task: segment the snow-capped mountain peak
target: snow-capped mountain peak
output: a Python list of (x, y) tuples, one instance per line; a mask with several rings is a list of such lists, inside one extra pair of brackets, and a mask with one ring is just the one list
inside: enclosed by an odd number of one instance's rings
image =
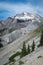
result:
[(22, 13), (18, 14), (17, 15), (13, 17), (9, 17), (5, 20), (1, 21), (0, 26), (2, 26), (6, 28), (7, 27), (8, 28), (12, 27), (21, 28), (26, 27), (27, 25), (31, 25), (30, 24), (35, 26), (36, 27), (35, 25), (39, 26), (40, 25), (43, 23), (43, 18), (37, 14), (32, 13), (34, 14), (26, 12), (24, 12)]
[(43, 23), (43, 19), (40, 15), (33, 13), (24, 12), (20, 14), (17, 14), (15, 17), (16, 21), (18, 18), (18, 20), (22, 20), (27, 21), (31, 23), (38, 24), (39, 26), (40, 22), (42, 24)]
[(30, 15), (32, 14), (25, 12), (21, 14), (20, 14), (15, 17), (15, 19), (23, 19), (23, 20), (34, 19), (32, 18), (35, 17)]
[(27, 15), (27, 12), (22, 13), (25, 15), (23, 16)]

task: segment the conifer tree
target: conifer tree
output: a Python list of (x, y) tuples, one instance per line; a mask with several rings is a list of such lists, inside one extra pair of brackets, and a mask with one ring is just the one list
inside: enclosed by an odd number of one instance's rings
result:
[(21, 57), (25, 56), (27, 54), (26, 50), (26, 46), (24, 41), (23, 44), (23, 46), (21, 54)]
[(1, 43), (2, 41), (0, 37), (0, 48), (3, 47), (3, 44)]
[(30, 52), (30, 48), (28, 44), (27, 53), (28, 55)]
[(35, 44), (33, 39), (32, 49), (32, 53), (35, 49)]
[(39, 43), (38, 47), (43, 46), (43, 30), (42, 32), (40, 41), (40, 45)]

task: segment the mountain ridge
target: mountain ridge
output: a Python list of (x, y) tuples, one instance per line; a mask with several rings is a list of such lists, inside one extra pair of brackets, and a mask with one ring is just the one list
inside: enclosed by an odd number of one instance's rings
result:
[(17, 14), (17, 15), (13, 17), (9, 17), (5, 20), (0, 21), (0, 26), (2, 26), (2, 25), (6, 27), (8, 27), (9, 25), (9, 28), (11, 23), (11, 25), (16, 24), (14, 23), (18, 20), (17, 19), (21, 20), (19, 19), (26, 21), (24, 20), (29, 21), (35, 22), (33, 21), (35, 20), (39, 22), (37, 23), (42, 23), (43, 18), (37, 14), (25, 13), (20, 13), (22, 14)]

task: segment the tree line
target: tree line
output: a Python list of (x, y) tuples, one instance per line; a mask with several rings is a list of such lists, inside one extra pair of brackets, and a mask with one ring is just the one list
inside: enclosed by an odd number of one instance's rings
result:
[(33, 41), (31, 48), (31, 50), (29, 44), (28, 45), (27, 49), (25, 43), (26, 42), (23, 42), (23, 46), (20, 57), (21, 59), (24, 55), (25, 56), (29, 54), (35, 50), (35, 42)]
[[(21, 55), (20, 57), (27, 56), (25, 55), (29, 54), (35, 50), (35, 44), (34, 39), (31, 47), (31, 50), (29, 45), (28, 43), (28, 48), (26, 49), (25, 41), (23, 42), (23, 46), (22, 50)], [(37, 46), (40, 47), (41, 46), (42, 48), (43, 44), (43, 30), (42, 32), (40, 42), (41, 43)]]

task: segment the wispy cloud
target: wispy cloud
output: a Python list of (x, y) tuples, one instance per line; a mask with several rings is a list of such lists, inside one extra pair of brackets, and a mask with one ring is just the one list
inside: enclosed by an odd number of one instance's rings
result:
[[(25, 4), (22, 3), (18, 4), (20, 3), (16, 4), (11, 4), (3, 2), (1, 2), (0, 5), (0, 10), (4, 9), (5, 10), (8, 12), (5, 12), (9, 14), (7, 15), (7, 14), (3, 16), (6, 18), (6, 16), (8, 17), (9, 16), (13, 16), (18, 13), (24, 12), (24, 11), (33, 13), (37, 13), (41, 15), (42, 17), (43, 15), (43, 9), (42, 8), (38, 6), (34, 6), (29, 3)], [(3, 12), (5, 13), (4, 10)], [(2, 13), (1, 12), (1, 14), (2, 14)], [(0, 16), (1, 16), (1, 15), (0, 14)]]

